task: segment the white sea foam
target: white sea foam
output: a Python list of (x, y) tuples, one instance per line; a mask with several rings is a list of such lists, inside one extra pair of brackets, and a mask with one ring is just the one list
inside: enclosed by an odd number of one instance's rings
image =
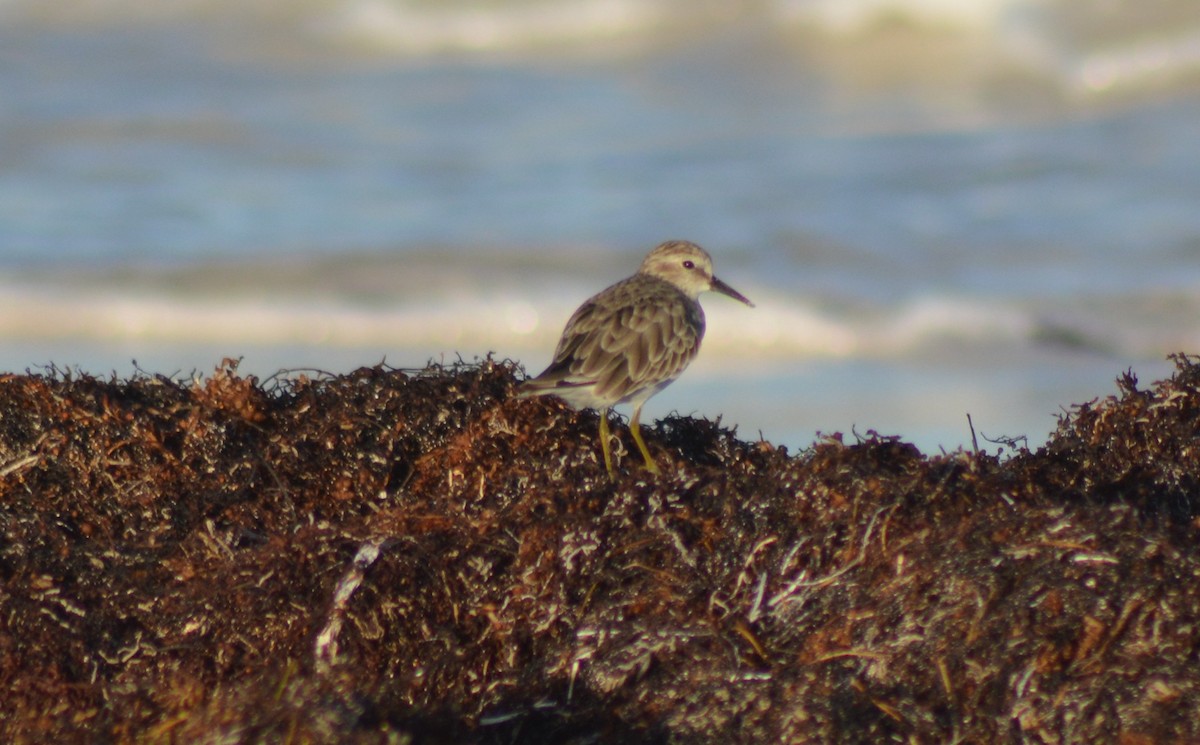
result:
[[(224, 344), (231, 349), (271, 346), (459, 353), (469, 356), (493, 351), (547, 361), (563, 325), (578, 300), (564, 291), (536, 300), (514, 294), (460, 292), (447, 297), (425, 296), (397, 304), (365, 306), (349, 297), (327, 296), (317, 302), (291, 293), (216, 294), (95, 286), (87, 288), (17, 285), (0, 288), (0, 343), (34, 340), (132, 345)], [(750, 286), (744, 288), (758, 303), (754, 310), (725, 302), (718, 296), (704, 298), (709, 324), (704, 353), (714, 367), (755, 361), (768, 364), (818, 359), (905, 360), (964, 347), (1011, 349), (1047, 343), (1090, 348), (1118, 355), (1155, 355), (1169, 353), (1182, 335), (1162, 334), (1152, 342), (1138, 325), (1112, 323), (1108, 329), (1092, 315), (1039, 320), (1027, 310), (1006, 302), (950, 296), (924, 296), (889, 307), (850, 313), (823, 309), (776, 292)], [(1161, 326), (1161, 316), (1142, 319)]]
[(904, 23), (944, 29), (967, 29), (982, 30), (995, 29), (1009, 14), (1030, 4), (1028, 0), (783, 0), (778, 5), (782, 14), (836, 34), (863, 33), (882, 23)]
[[(294, 55), (324, 44), (406, 55), (534, 50), (542, 57), (550, 50), (568, 54), (575, 45), (635, 38), (668, 41), (661, 47), (669, 51), (681, 41), (741, 23), (779, 30), (799, 26), (834, 40), (855, 36), (857, 45), (876, 32), (900, 25), (939, 34), (973, 33), (975, 52), (982, 43), (1011, 58), (1013, 69), (1034, 69), (1060, 78), (1064, 86), (1083, 92), (1106, 92), (1114, 88), (1161, 84), (1161, 80), (1200, 67), (1200, 20), (1192, 0), (1157, 2), (1151, 13), (1137, 0), (1118, 0), (1099, 6), (1070, 0), (775, 0), (771, 2), (700, 0), (523, 0), (501, 3), (478, 0), (328, 0), (298, 3), (287, 0), (190, 0), (176, 3), (156, 0), (6, 0), (0, 4), (0, 17), (8, 22), (67, 27), (92, 26), (127, 29), (173, 23), (207, 29), (206, 33), (236, 37), (240, 28), (260, 37), (277, 32), (263, 50), (291, 43)], [(869, 55), (872, 46), (857, 46), (855, 56)], [(903, 66), (905, 59), (891, 59), (889, 64)]]
[(384, 0), (351, 0), (315, 25), (321, 32), (336, 38), (412, 54), (465, 50), (475, 51), (516, 49), (619, 37), (648, 30), (662, 21), (663, 11), (661, 4), (623, 0), (588, 0), (509, 3), (501, 5), (468, 3), (424, 4), (388, 2)]
[(1115, 47), (1088, 53), (1067, 66), (1065, 77), (1074, 90), (1082, 92), (1107, 92), (1166, 87), (1179, 78), (1200, 70), (1200, 31), (1188, 29), (1181, 32), (1135, 42), (1121, 43)]

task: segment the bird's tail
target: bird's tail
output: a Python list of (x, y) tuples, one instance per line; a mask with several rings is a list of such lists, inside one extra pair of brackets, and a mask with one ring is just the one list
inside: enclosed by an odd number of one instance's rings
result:
[(526, 380), (518, 384), (516, 392), (518, 397), (525, 398), (547, 395), (560, 395), (568, 394), (574, 389), (590, 385), (590, 382), (570, 382), (562, 379), (537, 377)]

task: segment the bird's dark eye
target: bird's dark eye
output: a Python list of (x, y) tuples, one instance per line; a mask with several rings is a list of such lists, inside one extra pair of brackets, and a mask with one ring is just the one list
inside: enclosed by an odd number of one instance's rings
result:
[(694, 268), (695, 266), (694, 262), (690, 260), (685, 260), (683, 263), (684, 268), (689, 270)]

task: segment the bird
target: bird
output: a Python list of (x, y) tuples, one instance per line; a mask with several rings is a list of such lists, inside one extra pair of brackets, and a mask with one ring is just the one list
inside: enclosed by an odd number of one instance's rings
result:
[(615, 474), (609, 443), (608, 413), (615, 405), (631, 404), (633, 408), (629, 429), (649, 471), (660, 473), (640, 433), (640, 415), (645, 402), (673, 382), (696, 357), (706, 329), (705, 316), (697, 297), (703, 292), (714, 291), (754, 307), (749, 299), (713, 275), (712, 258), (701, 246), (686, 240), (668, 240), (651, 250), (633, 275), (601, 291), (583, 303), (567, 321), (550, 365), (540, 374), (523, 382), (518, 389), (519, 397), (557, 396), (576, 409), (592, 408), (600, 411), (600, 440), (605, 466), (610, 478)]

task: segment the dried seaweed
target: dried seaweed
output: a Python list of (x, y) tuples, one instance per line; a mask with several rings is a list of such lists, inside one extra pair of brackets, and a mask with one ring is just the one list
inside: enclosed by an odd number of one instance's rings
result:
[(1006, 458), (973, 451), (927, 457), (895, 437), (824, 438), (796, 456), (765, 442), (744, 442), (718, 422), (671, 416), (646, 431), (651, 450), (672, 467), (659, 479), (638, 467), (627, 435), (615, 450), (625, 469), (613, 481), (598, 460), (595, 412), (575, 413), (554, 400), (516, 400), (516, 366), (494, 360), (409, 371), (374, 367), (339, 376), (280, 378), (261, 384), (228, 361), (207, 377), (184, 381), (146, 375), (112, 381), (58, 371), (0, 377), (0, 740), (13, 742), (688, 742), (1187, 742), (1200, 740), (1200, 461), (1200, 365), (1179, 356), (1175, 376), (1144, 390), (1126, 373), (1115, 396), (1070, 408), (1045, 447)]

